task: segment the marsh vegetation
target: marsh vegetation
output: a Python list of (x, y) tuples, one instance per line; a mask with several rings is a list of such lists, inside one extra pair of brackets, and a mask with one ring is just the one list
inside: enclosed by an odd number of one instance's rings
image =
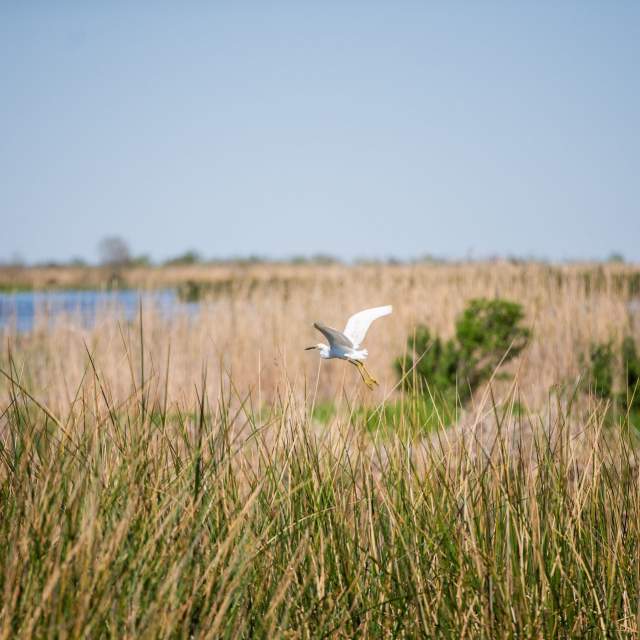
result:
[[(542, 637), (638, 637), (640, 502), (635, 411), (638, 391), (631, 348), (640, 339), (635, 270), (627, 265), (555, 267), (506, 263), (469, 265), (311, 266), (176, 267), (177, 272), (150, 272), (148, 286), (191, 281), (231, 283), (207, 292), (195, 313), (164, 315), (150, 304), (128, 319), (116, 308), (105, 309), (89, 327), (71, 313), (37, 320), (29, 333), (2, 328), (0, 399), (0, 637)], [(301, 350), (313, 335), (312, 320), (335, 324), (355, 310), (380, 303), (394, 304), (393, 321), (371, 327), (369, 364), (382, 385), (371, 393), (344, 362), (320, 363)], [(475, 382), (462, 394), (435, 382), (443, 368), (436, 350), (456, 354), (456, 371), (472, 371)], [(492, 312), (511, 319), (491, 360), (476, 357)], [(419, 378), (421, 355), (430, 363)], [(511, 358), (499, 356), (507, 343)]]

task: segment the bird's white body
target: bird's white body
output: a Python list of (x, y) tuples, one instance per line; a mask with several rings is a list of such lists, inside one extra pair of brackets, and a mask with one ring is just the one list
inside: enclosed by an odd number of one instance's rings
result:
[(339, 359), (365, 361), (368, 356), (368, 351), (365, 349), (358, 349), (345, 347), (336, 345), (330, 346), (319, 342), (316, 346), (319, 351), (320, 357), (324, 359), (339, 358)]

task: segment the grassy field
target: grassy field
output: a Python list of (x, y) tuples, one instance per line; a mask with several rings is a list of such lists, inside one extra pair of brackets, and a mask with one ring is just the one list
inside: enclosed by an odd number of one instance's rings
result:
[[(167, 318), (147, 307), (134, 322), (125, 322), (118, 308), (104, 308), (92, 329), (83, 329), (72, 315), (48, 324), (44, 311), (30, 334), (3, 329), (0, 365), (0, 638), (29, 637), (442, 637), (463, 638), (638, 637), (640, 626), (640, 494), (636, 430), (626, 412), (585, 389), (583, 357), (593, 342), (619, 344), (625, 334), (640, 339), (637, 306), (639, 270), (629, 266), (502, 264), (325, 266), (257, 265), (138, 271), (124, 275), (133, 286), (149, 288), (199, 282), (200, 310)], [(498, 296), (522, 303), (533, 338), (527, 348), (465, 404), (445, 413), (435, 401), (426, 417), (422, 394), (401, 392), (392, 364), (419, 321), (445, 336), (452, 335), (455, 319), (470, 298)], [(322, 363), (301, 348), (320, 340), (310, 325), (317, 318), (339, 327), (352, 311), (382, 303), (394, 304), (394, 315), (375, 323), (368, 338), (371, 370), (382, 383), (374, 393), (362, 385), (356, 372), (341, 362)]]

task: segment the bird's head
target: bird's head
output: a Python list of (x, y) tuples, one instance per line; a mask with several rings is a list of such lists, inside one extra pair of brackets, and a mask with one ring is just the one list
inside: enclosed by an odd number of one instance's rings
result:
[(305, 350), (316, 350), (320, 351), (320, 356), (325, 358), (328, 357), (329, 352), (329, 348), (327, 344), (319, 343), (305, 348)]

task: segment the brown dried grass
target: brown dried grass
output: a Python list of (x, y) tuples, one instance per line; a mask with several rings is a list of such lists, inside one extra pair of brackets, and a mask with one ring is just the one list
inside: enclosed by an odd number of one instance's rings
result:
[[(179, 312), (169, 320), (148, 304), (142, 312), (146, 386), (167, 394), (167, 404), (189, 400), (206, 367), (209, 391), (215, 393), (230, 380), (242, 396), (250, 391), (262, 402), (269, 402), (293, 388), (301, 395), (306, 387), (320, 399), (339, 401), (345, 395), (373, 404), (390, 396), (397, 383), (392, 361), (405, 350), (406, 340), (419, 322), (446, 337), (452, 334), (455, 318), (471, 298), (497, 296), (521, 302), (534, 335), (530, 345), (519, 359), (508, 367), (517, 377), (521, 400), (531, 408), (543, 408), (553, 385), (572, 383), (580, 374), (580, 357), (593, 341), (620, 340), (625, 332), (640, 338), (638, 322), (630, 309), (634, 280), (640, 276), (638, 268), (621, 265), (571, 265), (556, 267), (540, 264), (514, 264), (505, 262), (476, 264), (390, 265), (347, 266), (243, 265), (176, 267), (161, 269), (135, 269), (126, 273), (126, 281), (141, 287), (169, 286), (188, 280), (225, 285), (213, 288), (194, 316)], [(140, 355), (140, 322), (126, 323), (118, 309), (103, 309), (92, 329), (84, 329), (74, 315), (57, 318), (52, 325), (42, 311), (32, 332), (22, 336), (6, 328), (3, 337), (30, 388), (48, 405), (65, 413), (89, 366), (88, 352), (115, 402), (122, 402), (130, 395), (132, 379), (140, 385), (140, 371), (128, 363)], [(341, 329), (348, 315), (364, 307), (390, 303), (394, 306), (394, 314), (375, 323), (366, 339), (370, 354), (368, 365), (381, 384), (373, 394), (363, 388), (356, 371), (339, 361), (319, 362), (316, 354), (302, 350), (322, 338), (311, 326), (316, 319)], [(497, 392), (508, 390), (510, 383), (497, 383)], [(7, 348), (0, 357), (6, 369)], [(34, 271), (34, 282), (43, 275)]]

